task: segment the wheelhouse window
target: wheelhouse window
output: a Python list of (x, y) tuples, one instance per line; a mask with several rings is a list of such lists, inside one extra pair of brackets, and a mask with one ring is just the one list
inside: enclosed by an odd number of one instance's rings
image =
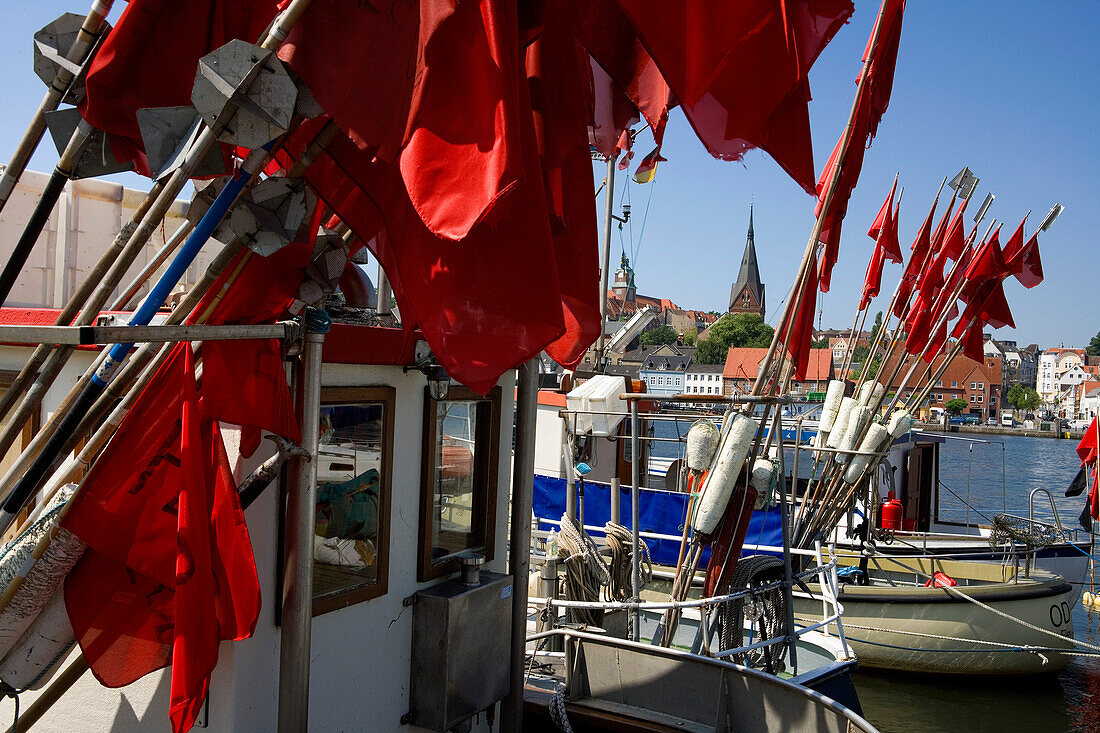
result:
[(314, 549), (313, 614), (320, 614), (385, 594), (387, 587), (389, 516), (394, 425), (394, 389), (389, 387), (371, 388), (332, 388), (323, 390), (319, 434)]
[(446, 399), (434, 400), (426, 392), (425, 431), (422, 478), (418, 580), (425, 580), (450, 573), (459, 568), (458, 555), (467, 549), (481, 552), (487, 560), (493, 557), (500, 425), (500, 388), (494, 388), (486, 398), (453, 384)]

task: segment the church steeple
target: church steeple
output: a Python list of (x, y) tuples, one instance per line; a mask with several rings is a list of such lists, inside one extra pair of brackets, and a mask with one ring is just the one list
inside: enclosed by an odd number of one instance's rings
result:
[(749, 312), (758, 314), (763, 318), (765, 311), (765, 287), (760, 278), (754, 239), (754, 215), (753, 207), (750, 203), (750, 217), (745, 248), (738, 276), (731, 289), (729, 312), (734, 313)]

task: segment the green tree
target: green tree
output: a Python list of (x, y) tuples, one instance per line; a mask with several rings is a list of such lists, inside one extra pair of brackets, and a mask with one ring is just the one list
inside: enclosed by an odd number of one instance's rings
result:
[(639, 338), (642, 345), (652, 345), (675, 344), (678, 339), (678, 335), (672, 327), (667, 325), (662, 325), (645, 332)]
[(1024, 409), (1021, 404), (1021, 403), (1025, 396), (1025, 389), (1018, 383), (1012, 385), (1005, 396), (1005, 401), (1017, 410)]
[(684, 333), (683, 342), (685, 346), (695, 346), (697, 342), (697, 333), (688, 332)]
[(946, 412), (955, 415), (960, 414), (963, 410), (967, 408), (968, 404), (966, 401), (960, 398), (954, 398), (947, 401), (944, 407)]
[(770, 344), (774, 331), (758, 314), (746, 313), (726, 314), (711, 326), (707, 338), (698, 340), (695, 362), (706, 364), (724, 364), (729, 347), (766, 347)]
[(811, 348), (829, 348), (829, 342), (828, 338), (820, 338), (822, 339), (811, 340)]
[(873, 344), (882, 327), (883, 317), (883, 311), (878, 311), (876, 315), (874, 324), (871, 333), (870, 340)]
[(1100, 356), (1100, 332), (1091, 339), (1090, 343), (1086, 349), (1088, 355), (1095, 356)]
[(868, 356), (870, 352), (870, 348), (865, 345), (858, 345), (853, 350), (851, 363), (855, 363), (862, 364)]
[(1024, 394), (1020, 401), (1019, 409), (1030, 411), (1038, 409), (1042, 403), (1042, 398), (1035, 389), (1028, 387), (1023, 390)]

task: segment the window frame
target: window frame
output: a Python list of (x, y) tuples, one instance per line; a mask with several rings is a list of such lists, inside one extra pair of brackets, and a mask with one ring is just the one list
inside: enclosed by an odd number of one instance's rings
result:
[(383, 596), (388, 593), (388, 574), (389, 568), (391, 509), (396, 396), (396, 387), (382, 385), (376, 386), (321, 387), (321, 406), (373, 403), (383, 403), (382, 471), (380, 476), (378, 513), (379, 523), (375, 550), (378, 555), (377, 578), (375, 582), (312, 598), (312, 616), (314, 617)]
[(488, 436), (488, 445), (484, 451), (479, 451), (474, 461), (475, 485), (481, 483), (484, 487), (480, 497), (475, 496), (471, 514), (475, 522), (479, 513), (477, 503), (481, 503), (481, 523), (471, 529), (480, 529), (483, 545), (469, 549), (480, 550), (488, 562), (494, 559), (500, 447), (501, 405), (501, 387), (495, 387), (484, 397), (464, 386), (452, 383), (445, 400), (435, 401), (425, 387), (424, 427), (423, 432), (419, 521), (417, 546), (417, 580), (421, 582), (449, 575), (460, 570), (460, 561), (454, 557), (435, 562), (431, 561), (432, 509), (434, 505), (434, 489), (433, 482), (437, 416), (439, 402), (484, 402), (490, 406), (488, 417), (479, 416), (476, 428), (478, 442), (484, 436)]

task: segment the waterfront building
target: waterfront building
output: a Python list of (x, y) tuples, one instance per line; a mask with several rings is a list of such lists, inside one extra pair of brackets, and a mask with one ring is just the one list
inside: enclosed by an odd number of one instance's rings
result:
[[(734, 396), (746, 393), (750, 391), (758, 373), (760, 364), (767, 352), (767, 348), (747, 348), (731, 347), (728, 352), (722, 373), (723, 394)], [(835, 368), (832, 353), (828, 348), (811, 349), (804, 380), (793, 380), (791, 384), (791, 392), (795, 395), (803, 396), (812, 401), (821, 401), (828, 385), (829, 380), (833, 378)]]
[(1058, 409), (1062, 394), (1061, 377), (1075, 367), (1083, 367), (1087, 362), (1087, 355), (1084, 349), (1059, 347), (1044, 350), (1038, 360), (1036, 389), (1049, 409)]
[(685, 373), (685, 394), (699, 394), (718, 395), (723, 394), (723, 376), (724, 364), (701, 364), (693, 362), (687, 369)]
[(983, 334), (984, 340), (984, 352), (987, 357), (999, 357), (1002, 361), (1002, 369), (1003, 383), (1008, 387), (1022, 381), (1021, 376), (1023, 360), (1023, 355), (1014, 340), (1001, 340), (995, 339), (989, 334)]
[(639, 371), (639, 378), (646, 383), (647, 392), (655, 394), (670, 395), (683, 394), (685, 384), (685, 373), (692, 362), (692, 355), (681, 354), (677, 349), (669, 345), (661, 345), (645, 358)]
[[(928, 399), (914, 411), (918, 418), (927, 420), (934, 414), (942, 414), (947, 402), (953, 399), (962, 399), (968, 404), (962, 415), (975, 415), (983, 422), (996, 417), (1001, 406), (1002, 386), (1002, 365), (1000, 357), (987, 357), (980, 363), (960, 353), (947, 367), (930, 391)], [(887, 390), (896, 393), (900, 388), (905, 371), (904, 368)], [(937, 355), (928, 369), (933, 373), (939, 369), (947, 355)], [(902, 399), (908, 400), (916, 390), (909, 385), (901, 394)], [(881, 368), (887, 373), (892, 373), (896, 362), (893, 358)]]
[(765, 298), (765, 286), (760, 277), (754, 241), (753, 209), (750, 204), (750, 215), (746, 243), (737, 279), (732, 285), (728, 313), (754, 313), (764, 317), (766, 309)]

